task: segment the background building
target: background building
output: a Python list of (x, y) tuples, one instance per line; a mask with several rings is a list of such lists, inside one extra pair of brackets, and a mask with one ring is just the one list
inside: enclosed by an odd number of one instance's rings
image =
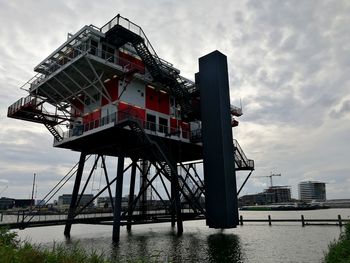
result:
[(272, 195), (273, 204), (274, 203), (281, 203), (290, 202), (291, 200), (291, 192), (290, 187), (286, 186), (272, 186), (267, 189), (266, 189), (264, 193)]
[(11, 198), (1, 197), (0, 200), (0, 210), (6, 210), (11, 208), (14, 207), (15, 201), (15, 199)]
[[(69, 206), (71, 202), (72, 195), (70, 194), (64, 194), (58, 197), (58, 206), (63, 207), (69, 207)], [(79, 204), (82, 206), (86, 205), (93, 197), (93, 194), (84, 194), (81, 199)], [(89, 206), (90, 207), (92, 207), (94, 205), (93, 201)]]
[(299, 199), (302, 201), (309, 202), (313, 200), (318, 201), (325, 201), (326, 199), (326, 187), (324, 182), (312, 181), (307, 181), (303, 182), (300, 182), (298, 186), (299, 192)]
[(286, 186), (272, 186), (265, 190), (264, 192), (256, 194), (248, 195), (243, 196), (239, 198), (239, 206), (243, 206), (262, 205), (278, 203), (284, 203), (291, 202), (291, 192), (290, 187)]

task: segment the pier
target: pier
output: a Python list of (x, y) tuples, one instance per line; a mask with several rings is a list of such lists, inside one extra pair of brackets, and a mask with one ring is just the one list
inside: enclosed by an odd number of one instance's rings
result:
[[(6, 227), (12, 229), (21, 229), (37, 227), (61, 225), (65, 225), (69, 215), (64, 213), (58, 214), (37, 214), (26, 211), (18, 211), (15, 213), (0, 212), (0, 226)], [(252, 223), (265, 223), (270, 226), (276, 223), (280, 226), (287, 223), (297, 223), (304, 227), (314, 225), (323, 226), (337, 226), (342, 227), (345, 223), (350, 222), (350, 218), (346, 219), (338, 215), (334, 218), (317, 219), (313, 218), (308, 218), (303, 215), (298, 218), (291, 218), (287, 219), (283, 218), (272, 218), (270, 214), (265, 218), (245, 218), (240, 214), (239, 221), (239, 225), (242, 226)], [(166, 223), (172, 220), (171, 214), (161, 210), (154, 210), (144, 214), (140, 211), (135, 211), (133, 215), (133, 225), (144, 224)], [(105, 225), (113, 225), (113, 212), (96, 212), (94, 213), (84, 213), (77, 216), (70, 222), (73, 224), (82, 224)], [(183, 221), (203, 220), (206, 218), (202, 215), (197, 215), (191, 212), (187, 209), (183, 209), (181, 212), (183, 217)], [(126, 226), (130, 225), (130, 218), (126, 216), (121, 216), (120, 226)]]

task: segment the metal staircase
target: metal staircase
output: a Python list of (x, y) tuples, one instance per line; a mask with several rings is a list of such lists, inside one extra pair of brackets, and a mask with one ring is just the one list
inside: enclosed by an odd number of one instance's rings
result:
[(58, 116), (50, 113), (43, 107), (45, 101), (41, 99), (31, 96), (26, 96), (28, 97), (22, 98), (13, 104), (8, 108), (8, 117), (18, 119), (44, 124), (44, 125), (50, 132), (54, 137), (57, 142), (63, 139), (63, 132), (59, 126)]
[[(196, 199), (194, 194), (183, 177), (178, 175), (177, 171), (177, 167), (173, 165), (173, 163), (171, 160), (170, 153), (166, 147), (160, 143), (153, 141), (150, 137), (144, 130), (138, 121), (131, 118), (123, 121), (117, 125), (122, 128), (128, 126), (131, 130), (135, 132), (140, 142), (144, 147), (145, 149), (149, 150), (156, 160), (161, 160), (161, 168), (166, 171), (165, 175), (169, 181), (172, 181), (170, 174), (174, 174), (178, 176), (176, 178), (178, 185), (178, 189), (180, 192), (191, 206), (195, 212), (195, 213), (199, 210), (202, 214), (206, 213), (202, 207)], [(183, 188), (179, 186), (183, 184)]]
[(234, 151), (234, 157), (236, 166), (236, 170), (246, 170), (253, 171), (254, 169), (254, 161), (250, 159), (248, 159), (236, 139), (233, 139)]
[[(200, 182), (198, 181), (195, 182), (195, 183), (189, 178), (191, 177), (185, 177), (185, 181), (191, 190), (192, 194), (193, 192), (192, 199), (193, 197), (192, 201), (197, 200), (198, 202), (200, 201), (199, 199), (203, 193), (204, 189), (203, 186), (200, 186)], [(187, 203), (184, 197), (182, 195), (181, 202), (183, 203)], [(184, 192), (187, 193), (188, 193), (187, 189), (184, 189)], [(184, 184), (181, 184), (180, 187), (184, 187)]]
[(52, 125), (51, 122), (48, 121), (48, 117), (46, 117), (43, 115), (38, 115), (38, 118), (42, 120), (44, 125), (54, 137), (56, 141), (61, 141), (63, 138), (63, 132), (56, 123), (56, 125)]
[[(150, 74), (156, 82), (159, 82), (169, 87), (171, 93), (177, 100), (181, 108), (181, 113), (184, 120), (189, 120), (194, 113), (191, 103), (191, 98), (190, 91), (194, 93), (193, 85), (188, 85), (187, 81), (179, 75), (179, 72), (172, 67), (172, 65), (159, 58), (144, 33), (141, 27), (118, 15), (118, 16), (109, 22), (110, 24), (107, 23), (111, 28), (106, 32), (105, 36), (107, 42), (112, 44), (117, 47), (120, 47), (128, 42), (132, 44), (141, 59), (145, 65)], [(123, 21), (127, 23), (127, 27), (130, 28), (130, 25), (138, 31), (135, 33), (121, 25)], [(105, 26), (101, 28), (101, 32), (106, 27)], [(111, 27), (113, 23), (114, 27)]]

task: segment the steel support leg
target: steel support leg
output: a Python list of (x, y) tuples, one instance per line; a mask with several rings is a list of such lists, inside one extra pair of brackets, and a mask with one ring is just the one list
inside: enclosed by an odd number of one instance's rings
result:
[(141, 211), (143, 216), (145, 216), (147, 212), (147, 201), (148, 203), (147, 196), (147, 191), (146, 187), (147, 183), (147, 178), (148, 176), (150, 163), (146, 160), (144, 158), (141, 162), (141, 170), (142, 168), (141, 175), (141, 188), (146, 190), (142, 193), (141, 200)]
[(131, 229), (131, 223), (133, 210), (132, 208), (132, 204), (134, 201), (135, 182), (136, 172), (137, 165), (136, 160), (133, 160), (131, 173), (130, 186), (128, 204), (128, 219), (127, 230), (130, 231)]
[(72, 195), (70, 206), (69, 208), (67, 220), (64, 231), (64, 235), (67, 237), (70, 237), (70, 233), (72, 224), (72, 219), (74, 219), (74, 215), (76, 210), (77, 205), (77, 201), (80, 185), (84, 167), (86, 155), (86, 153), (82, 152), (81, 153), (80, 158), (74, 185)]
[(171, 175), (171, 184), (173, 189), (174, 187), (174, 198), (177, 226), (177, 231), (178, 235), (181, 235), (183, 232), (183, 223), (182, 219), (181, 210), (180, 196), (179, 192), (180, 188), (178, 180), (177, 167), (177, 166), (176, 162), (172, 162), (172, 165), (175, 169), (176, 173), (175, 174), (172, 170)]
[[(170, 207), (171, 219), (171, 226), (174, 227), (175, 227), (176, 220), (176, 216), (175, 201), (175, 191), (176, 193), (175, 185), (172, 181), (171, 183), (171, 201), (170, 199), (171, 203)], [(172, 179), (171, 175), (170, 176)]]
[(120, 230), (121, 210), (122, 193), (123, 183), (124, 163), (124, 156), (122, 155), (118, 157), (117, 177), (115, 193), (115, 203), (114, 207), (113, 224), (113, 233), (112, 238), (113, 242), (119, 242), (120, 236)]

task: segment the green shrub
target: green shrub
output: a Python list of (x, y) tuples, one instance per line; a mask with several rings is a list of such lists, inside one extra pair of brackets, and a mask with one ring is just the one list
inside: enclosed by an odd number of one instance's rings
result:
[(332, 242), (329, 246), (329, 250), (326, 256), (325, 257), (325, 262), (328, 263), (350, 263), (350, 223), (349, 223), (345, 225), (345, 230), (340, 236), (339, 240), (337, 241)]
[(19, 244), (19, 240), (17, 235), (18, 234), (14, 232), (10, 232), (8, 229), (4, 228), (0, 228), (0, 247), (4, 246), (11, 247), (17, 247)]
[(17, 233), (11, 232), (8, 229), (0, 228), (0, 263), (106, 263), (110, 262), (104, 258), (103, 254), (98, 254), (95, 250), (88, 254), (76, 244), (71, 248), (67, 248), (61, 245), (54, 245), (52, 249), (44, 249), (39, 246), (33, 245), (27, 242), (20, 242)]

